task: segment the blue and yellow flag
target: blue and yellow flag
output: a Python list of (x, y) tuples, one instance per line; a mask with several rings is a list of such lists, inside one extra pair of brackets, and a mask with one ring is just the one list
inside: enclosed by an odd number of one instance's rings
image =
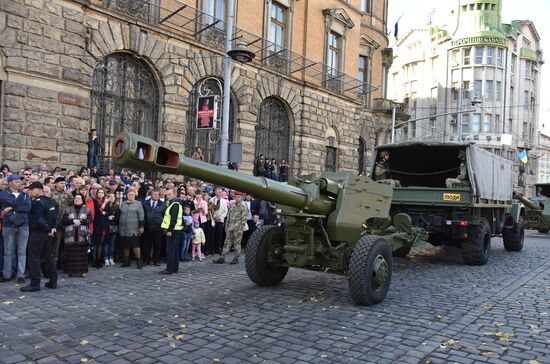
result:
[(525, 164), (529, 161), (528, 160), (527, 150), (522, 148), (518, 148), (518, 156), (521, 161)]

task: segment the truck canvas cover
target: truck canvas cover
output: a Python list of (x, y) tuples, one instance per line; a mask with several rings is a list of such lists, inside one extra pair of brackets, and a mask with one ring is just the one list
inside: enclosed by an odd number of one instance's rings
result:
[(458, 150), (466, 150), (468, 172), (473, 194), (479, 199), (506, 201), (512, 201), (513, 183), (513, 162), (483, 149), (472, 143), (442, 142), (424, 142), (412, 141), (383, 145), (376, 147), (372, 162), (373, 169), (379, 152), (385, 150), (390, 152), (389, 166), (391, 170), (391, 178), (399, 180), (404, 188), (413, 186), (420, 187), (444, 188), (446, 178), (457, 178), (461, 161), (458, 158)]

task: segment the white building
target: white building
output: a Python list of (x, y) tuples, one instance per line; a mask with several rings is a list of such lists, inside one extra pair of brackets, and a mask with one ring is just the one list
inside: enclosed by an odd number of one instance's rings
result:
[(537, 182), (540, 183), (550, 183), (550, 136), (543, 133), (540, 134), (539, 147), (540, 156), (537, 160), (538, 167), (538, 171)]
[[(423, 29), (411, 29), (397, 43), (394, 54), (395, 58), (390, 71), (388, 97), (408, 104), (411, 117), (397, 132), (396, 140), (414, 139), (455, 141), (459, 140), (472, 141), (491, 151), (515, 161), (515, 189), (525, 192), (535, 182), (537, 165), (532, 158), (525, 166), (517, 156), (518, 148), (535, 149), (538, 145), (538, 117), (540, 69), (543, 62), (539, 36), (533, 23), (527, 20), (514, 21), (510, 24), (502, 24), (501, 19), (502, 0), (452, 0), (447, 19), (442, 24)], [(534, 150), (527, 155), (535, 156)]]

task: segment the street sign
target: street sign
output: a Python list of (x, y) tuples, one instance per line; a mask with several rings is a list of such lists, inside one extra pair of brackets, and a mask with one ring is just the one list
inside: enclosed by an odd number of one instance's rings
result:
[(218, 95), (212, 96), (202, 96), (198, 97), (197, 106), (196, 125), (196, 129), (214, 129), (217, 127), (218, 117)]

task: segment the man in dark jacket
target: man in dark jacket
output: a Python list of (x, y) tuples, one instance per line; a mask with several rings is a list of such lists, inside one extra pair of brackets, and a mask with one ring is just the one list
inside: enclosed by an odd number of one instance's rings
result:
[(57, 274), (52, 252), (53, 248), (52, 239), (56, 231), (55, 227), (57, 226), (56, 211), (50, 211), (45, 202), (42, 196), (43, 192), (43, 185), (39, 182), (33, 182), (29, 187), (29, 192), (32, 198), (32, 205), (29, 217), (29, 260), (31, 280), (30, 284), (20, 289), (23, 292), (31, 292), (40, 291), (41, 269), (41, 258), (43, 254), (50, 279), (50, 281), (46, 283), (46, 287), (53, 289), (57, 288)]
[(26, 265), (26, 251), (29, 234), (28, 215), (31, 209), (31, 199), (28, 194), (19, 191), (21, 184), (21, 177), (16, 175), (10, 175), (8, 178), (8, 187), (0, 192), (0, 215), (3, 219), (3, 227), (2, 232), (4, 240), (4, 258), (3, 277), (0, 277), (0, 282), (6, 282), (11, 280), (12, 276), (12, 261), (17, 248), (17, 283), (21, 284), (25, 282), (24, 277)]
[(87, 166), (90, 167), (99, 167), (99, 156), (98, 158), (100, 145), (99, 140), (96, 129), (91, 129), (88, 142), (88, 151), (87, 155), (88, 159)]
[(167, 190), (165, 195), (168, 205), (166, 209), (161, 227), (166, 232), (167, 248), (166, 256), (167, 264), (166, 269), (160, 272), (162, 274), (173, 274), (178, 272), (179, 268), (179, 246), (183, 238), (183, 208), (181, 202), (175, 196), (173, 189)]
[(142, 238), (142, 254), (145, 266), (146, 265), (150, 264), (152, 258), (154, 266), (159, 266), (162, 237), (162, 231), (161, 226), (166, 208), (166, 204), (162, 201), (160, 201), (160, 195), (158, 190), (153, 190), (151, 193), (151, 198), (143, 202), (145, 217), (145, 233)]
[[(61, 220), (60, 209), (59, 205), (56, 200), (52, 196), (52, 191), (49, 186), (43, 185), (43, 196), (40, 198), (43, 200), (48, 211), (47, 218), (47, 222), (51, 228), (55, 228), (56, 231), (54, 235), (48, 237), (49, 243), (52, 247), (52, 255), (54, 263), (54, 271), (57, 266), (57, 258), (58, 250), (56, 250), (56, 245), (57, 235), (60, 234), (59, 229), (59, 225), (61, 225)], [(50, 278), (50, 271), (51, 267), (48, 266), (48, 261), (43, 254), (42, 268), (45, 277)], [(31, 207), (31, 213), (32, 211), (32, 205)]]

